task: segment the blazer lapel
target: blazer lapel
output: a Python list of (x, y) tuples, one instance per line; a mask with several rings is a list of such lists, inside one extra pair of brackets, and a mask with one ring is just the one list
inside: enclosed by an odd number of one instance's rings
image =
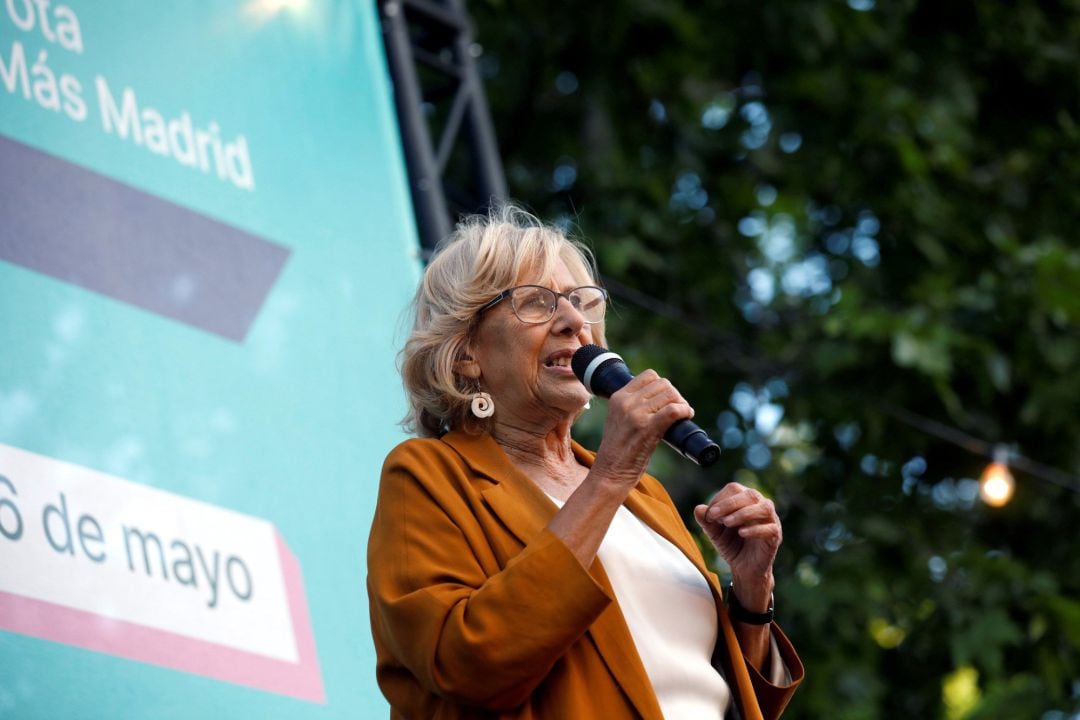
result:
[(511, 533), (523, 544), (527, 544), (539, 534), (557, 511), (555, 504), (530, 480), (516, 468), (502, 449), (489, 434), (472, 435), (459, 431), (453, 431), (443, 436), (442, 440), (455, 449), (475, 473), (482, 475), (492, 480), (494, 484), (481, 492), (484, 501)]

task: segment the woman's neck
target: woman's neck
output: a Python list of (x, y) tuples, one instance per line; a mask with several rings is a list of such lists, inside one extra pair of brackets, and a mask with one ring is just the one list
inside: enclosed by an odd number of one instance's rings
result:
[(491, 430), (491, 435), (507, 454), (515, 466), (546, 491), (557, 496), (563, 496), (563, 492), (551, 492), (558, 489), (575, 489), (580, 481), (580, 470), (585, 470), (576, 460), (571, 445), (570, 422), (562, 423), (552, 428), (525, 427), (503, 422), (495, 424)]
[(570, 422), (561, 423), (553, 427), (540, 427), (503, 421), (495, 423), (491, 430), (492, 436), (517, 463), (532, 465), (546, 465), (550, 463), (558, 464), (573, 459), (571, 445)]

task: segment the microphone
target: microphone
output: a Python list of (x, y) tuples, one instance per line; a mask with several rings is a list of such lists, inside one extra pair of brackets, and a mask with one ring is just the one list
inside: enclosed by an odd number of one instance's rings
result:
[[(621, 356), (597, 345), (591, 344), (580, 347), (572, 357), (571, 366), (575, 374), (591, 393), (601, 397), (608, 398), (634, 378)], [(681, 455), (703, 467), (712, 466), (720, 456), (720, 447), (708, 437), (705, 431), (688, 419), (676, 421), (663, 435), (664, 441)]]

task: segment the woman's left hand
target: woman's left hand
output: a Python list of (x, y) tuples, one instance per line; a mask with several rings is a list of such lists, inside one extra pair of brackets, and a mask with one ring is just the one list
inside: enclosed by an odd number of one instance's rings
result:
[(741, 603), (749, 609), (758, 609), (767, 604), (774, 585), (772, 567), (782, 539), (782, 527), (773, 502), (757, 491), (733, 482), (724, 487), (706, 504), (698, 505), (694, 512), (695, 518), (719, 553), (731, 568), (733, 581)]

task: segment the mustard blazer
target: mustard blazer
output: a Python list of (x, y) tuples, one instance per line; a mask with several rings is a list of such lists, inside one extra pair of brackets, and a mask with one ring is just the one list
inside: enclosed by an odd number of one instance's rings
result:
[[(390, 704), (392, 720), (498, 718), (526, 720), (631, 719), (662, 720), (662, 713), (600, 560), (586, 570), (546, 525), (558, 509), (547, 496), (519, 471), (491, 437), (454, 431), (438, 439), (410, 439), (397, 446), (385, 460), (368, 548), (368, 588), (379, 685)], [(716, 602), (720, 628), (714, 662), (727, 680), (743, 720), (778, 718), (804, 674), (792, 645), (774, 624), (771, 629), (794, 682), (785, 688), (772, 685), (744, 660), (723, 603), (718, 578), (706, 568), (702, 555), (660, 482), (646, 474), (624, 503), (630, 511), (684, 552), (709, 582)], [(594, 456), (574, 442), (574, 454), (589, 467)]]

